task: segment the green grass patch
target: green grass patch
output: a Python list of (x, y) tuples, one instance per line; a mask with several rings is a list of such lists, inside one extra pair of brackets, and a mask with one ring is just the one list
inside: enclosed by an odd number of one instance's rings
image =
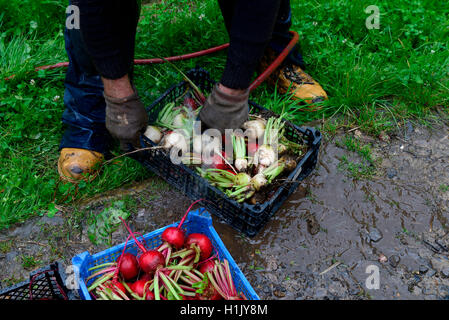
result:
[(376, 166), (377, 162), (374, 158), (372, 154), (371, 146), (368, 144), (363, 144), (358, 140), (352, 136), (346, 135), (340, 140), (336, 141), (336, 145), (341, 148), (345, 149), (358, 155), (361, 161), (357, 162), (352, 161), (345, 155), (340, 158), (340, 162), (338, 166), (339, 170), (346, 170), (349, 175), (350, 176), (355, 179), (369, 178), (376, 174)]
[(21, 257), (22, 263), (22, 267), (27, 270), (32, 270), (40, 265), (42, 262), (38, 259), (32, 256), (26, 255), (22, 255)]

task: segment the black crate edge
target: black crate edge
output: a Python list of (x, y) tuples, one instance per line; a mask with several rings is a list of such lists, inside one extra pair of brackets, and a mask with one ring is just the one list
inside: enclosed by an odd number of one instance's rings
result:
[[(29, 274), (29, 279), (0, 290), (0, 300), (7, 300), (11, 301), (20, 300), (30, 300), (31, 297), (35, 300), (44, 300), (48, 299), (63, 300), (75, 300), (74, 292), (65, 286), (66, 276), (62, 268), (62, 263), (58, 262), (54, 262), (46, 266), (33, 271)], [(37, 290), (34, 287), (35, 293), (33, 290), (30, 298), (30, 282), (33, 281), (32, 286), (41, 286)]]

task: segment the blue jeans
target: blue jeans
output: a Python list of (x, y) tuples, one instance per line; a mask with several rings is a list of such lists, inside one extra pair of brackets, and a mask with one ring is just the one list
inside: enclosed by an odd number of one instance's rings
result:
[(64, 103), (66, 108), (61, 119), (66, 126), (66, 129), (61, 141), (60, 148), (79, 148), (91, 150), (103, 153), (107, 152), (111, 144), (112, 140), (105, 126), (105, 108), (106, 106), (103, 94), (103, 83), (90, 58), (83, 43), (80, 30), (73, 29), (69, 30), (65, 29), (65, 44), (66, 50), (69, 60), (69, 66), (66, 75), (65, 82)]

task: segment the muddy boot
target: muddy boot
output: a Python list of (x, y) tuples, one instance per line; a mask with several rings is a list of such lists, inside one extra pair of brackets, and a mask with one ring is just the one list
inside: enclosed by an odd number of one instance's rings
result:
[[(326, 100), (328, 98), (326, 93), (319, 83), (314, 80), (311, 76), (304, 72), (301, 67), (292, 63), (287, 62), (284, 63), (273, 72), (267, 80), (269, 84), (274, 86), (277, 85), (278, 91), (283, 94), (287, 94), (292, 95), (292, 99), (301, 100), (310, 105), (307, 107), (311, 110), (318, 110), (318, 107), (313, 104)], [(260, 72), (264, 71), (275, 59), (277, 56), (274, 50), (268, 47), (260, 63)]]
[(72, 148), (63, 148), (60, 153), (60, 157), (58, 161), (58, 171), (61, 179), (71, 182), (76, 183), (82, 179), (87, 181), (94, 179), (97, 175), (98, 170), (93, 174), (94, 170), (98, 164), (102, 162), (104, 158), (103, 154), (93, 151), (84, 149)]

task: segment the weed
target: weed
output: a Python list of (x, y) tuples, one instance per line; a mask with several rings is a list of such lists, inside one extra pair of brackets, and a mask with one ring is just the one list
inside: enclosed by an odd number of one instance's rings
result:
[(117, 230), (121, 223), (121, 218), (126, 220), (130, 214), (126, 208), (125, 201), (121, 200), (112, 203), (110, 207), (106, 208), (99, 213), (91, 213), (88, 220), (88, 235), (89, 239), (92, 243), (97, 245), (102, 244), (112, 245), (112, 233)]
[(13, 244), (13, 241), (11, 240), (4, 240), (0, 241), (0, 253), (5, 254), (9, 252), (12, 248)]
[(336, 140), (336, 145), (339, 147), (355, 153), (361, 158), (361, 162), (357, 163), (349, 160), (347, 156), (343, 155), (340, 160), (338, 167), (341, 170), (346, 170), (352, 178), (356, 179), (369, 178), (376, 174), (376, 160), (373, 158), (372, 153), (371, 146), (367, 144), (363, 145), (356, 139), (351, 136), (347, 135), (337, 142)]
[(32, 256), (24, 255), (21, 256), (22, 263), (22, 267), (27, 270), (31, 270), (35, 268), (41, 264), (41, 261), (38, 259)]

